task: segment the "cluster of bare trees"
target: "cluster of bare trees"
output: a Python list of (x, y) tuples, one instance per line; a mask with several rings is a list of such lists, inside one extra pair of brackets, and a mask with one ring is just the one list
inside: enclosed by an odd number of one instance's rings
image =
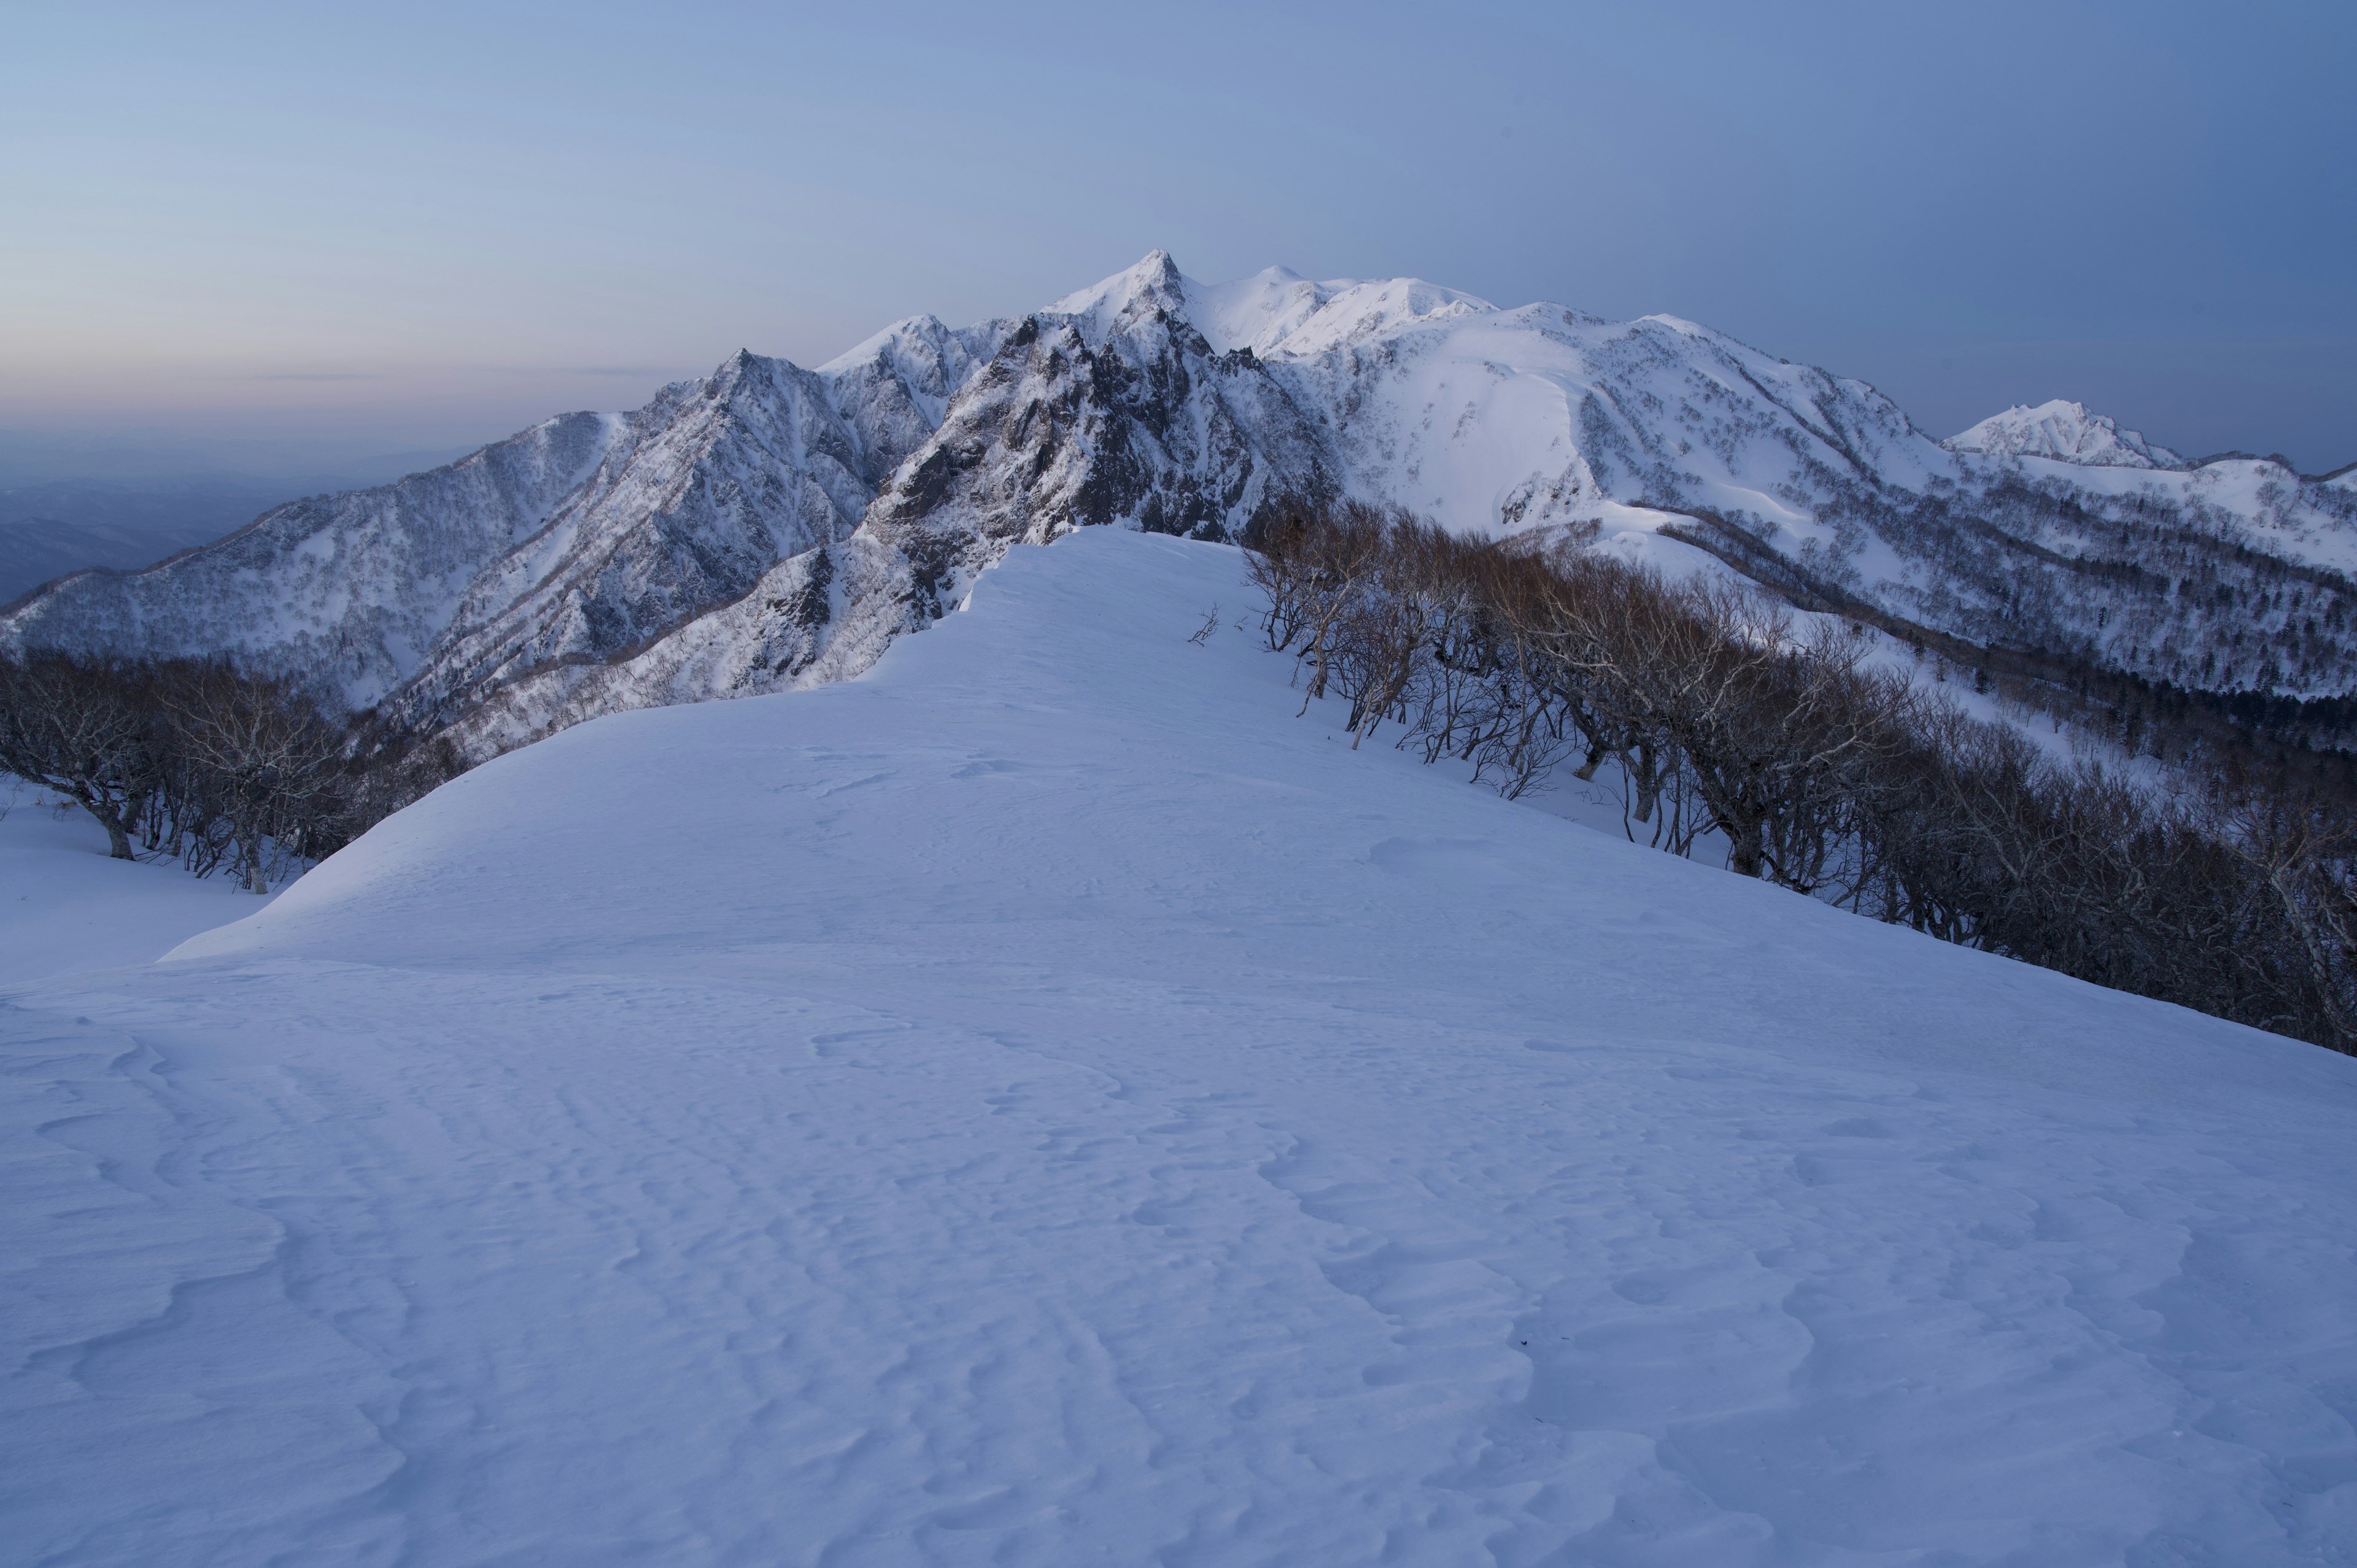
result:
[(392, 811), (458, 770), (446, 746), (419, 746), (371, 716), (335, 714), (291, 680), (242, 671), (225, 661), (102, 660), (46, 651), (0, 662), (0, 769), (45, 786), (81, 805), (106, 829), (115, 858), (176, 858), (201, 875), (225, 869), (257, 894), (291, 867), (325, 855)]
[(1758, 592), (1713, 577), (1684, 582), (1562, 540), (1548, 546), (1462, 540), (1402, 513), (1350, 506), (1268, 516), (1248, 539), (1269, 645), (1297, 655), (1310, 698), (1346, 701), (1354, 746), (1388, 723), (1431, 763), (1451, 757), (1512, 797), (1534, 788), (1557, 768), (1618, 787), (1631, 835), (1680, 854), (1723, 845), (1728, 868), (1942, 938), (2345, 1050), (2357, 1050), (2357, 834), (2345, 802), (2284, 769), (2215, 767), (2167, 782), (2050, 757), (2017, 728), (1974, 720), (1941, 693), (1878, 661), (1866, 628), (1793, 613)]

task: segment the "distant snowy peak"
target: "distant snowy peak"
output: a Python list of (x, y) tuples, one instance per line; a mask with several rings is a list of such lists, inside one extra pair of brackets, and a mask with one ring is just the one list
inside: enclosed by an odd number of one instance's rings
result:
[(1091, 286), (1062, 296), (1038, 314), (1039, 317), (1063, 318), (1077, 331), (1083, 342), (1093, 349), (1130, 327), (1163, 315), (1182, 319), (1188, 317), (1186, 284), (1168, 252), (1157, 248), (1134, 265)]
[(2139, 432), (2121, 429), (2109, 416), (2092, 413), (2079, 403), (2057, 399), (2037, 406), (2017, 405), (1986, 419), (1942, 444), (1953, 451), (2004, 457), (2032, 456), (2091, 466), (2174, 469), (2187, 467), (2187, 460), (2174, 451), (2147, 441)]
[(1215, 349), (1226, 353), (1245, 348), (1265, 358), (1285, 338), (1320, 311), (1338, 292), (1354, 285), (1352, 280), (1316, 283), (1284, 266), (1275, 266), (1243, 279), (1211, 285), (1187, 279), (1185, 289), (1193, 322)]
[(1448, 319), (1497, 314), (1497, 306), (1474, 295), (1413, 278), (1310, 281), (1281, 266), (1232, 283), (1208, 285), (1184, 279), (1182, 285), (1189, 319), (1219, 350), (1248, 349), (1260, 358), (1307, 357)]
[(1497, 306), (1474, 295), (1414, 278), (1311, 280), (1282, 265), (1229, 283), (1207, 284), (1183, 275), (1168, 252), (1158, 249), (1128, 269), (1057, 300), (1039, 315), (1068, 319), (1092, 347), (1157, 313), (1188, 322), (1217, 353), (1247, 349), (1259, 358), (1308, 356), (1453, 317), (1497, 314)]

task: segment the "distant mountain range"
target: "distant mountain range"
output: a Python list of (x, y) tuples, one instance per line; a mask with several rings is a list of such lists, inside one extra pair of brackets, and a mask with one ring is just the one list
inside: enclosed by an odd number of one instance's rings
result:
[(2072, 403), (2007, 410), (1943, 444), (1867, 384), (1783, 360), (1674, 317), (1614, 323), (1548, 304), (1507, 309), (1418, 280), (1314, 282), (1279, 268), (1224, 285), (1195, 283), (1161, 253), (1032, 314), (953, 329), (929, 317), (905, 319), (815, 371), (746, 352), (628, 414), (566, 413), (445, 467), (380, 487), (280, 505), (234, 534), (142, 571), (79, 572), (0, 615), (0, 644), (165, 654), (220, 652), (314, 674), (356, 705), (382, 704), (487, 755), (601, 712), (807, 685), (864, 670), (894, 636), (929, 625), (1010, 546), (1097, 524), (1229, 539), (1285, 499), (1355, 498), (1405, 506), (1466, 532), (1595, 529), (1601, 547), (1689, 571), (1715, 557), (1808, 606), (1867, 613), (1885, 625), (2212, 692), (2319, 697), (2357, 690), (2357, 478), (2305, 478), (2276, 460), (2237, 456), (2196, 465)]
[[(350, 463), (332, 472), (305, 476), (212, 473), (186, 450), (92, 443), (34, 452), (33, 471), (59, 465), (111, 478), (28, 478), (21, 467), (29, 443), (17, 433), (0, 431), (0, 607), (56, 577), (89, 567), (139, 569), (184, 549), (212, 542), (296, 493), (337, 491), (391, 479), (463, 454), (400, 453)], [(182, 467), (178, 477), (149, 471), (178, 461)]]

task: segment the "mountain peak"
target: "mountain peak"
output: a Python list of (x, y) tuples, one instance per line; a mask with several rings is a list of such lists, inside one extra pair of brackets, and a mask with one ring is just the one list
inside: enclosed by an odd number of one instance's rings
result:
[(1149, 314), (1157, 309), (1186, 315), (1186, 285), (1169, 252), (1157, 247), (1132, 266), (1052, 303), (1045, 313), (1073, 317), (1085, 338), (1098, 339), (1125, 316)]
[(741, 348), (718, 365), (705, 384), (716, 391), (732, 390), (756, 379), (769, 361), (747, 349)]
[(898, 319), (817, 368), (817, 373), (823, 375), (839, 372), (872, 360), (912, 342), (936, 344), (947, 335), (947, 329), (938, 317), (927, 312)]
[(2031, 456), (2098, 467), (2175, 468), (2185, 467), (2185, 459), (2171, 450), (2147, 441), (2139, 432), (2121, 429), (2111, 417), (2092, 412), (2076, 401), (2055, 399), (2037, 406), (2017, 405), (1986, 419), (1942, 443), (1952, 451), (1997, 456)]

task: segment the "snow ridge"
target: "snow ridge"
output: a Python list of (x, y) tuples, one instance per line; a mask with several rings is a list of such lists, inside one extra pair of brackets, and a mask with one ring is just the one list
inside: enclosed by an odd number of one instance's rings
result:
[(1807, 1565), (2229, 1563), (2270, 1568), (2345, 1561), (2356, 1497), (2356, 1060), (1922, 937), (1587, 830), (1380, 747), (1351, 752), (1329, 706), (1298, 722), (1289, 660), (1228, 629), (1190, 646), (1207, 605), (1245, 602), (1236, 552), (1102, 527), (1010, 553), (956, 613), (853, 681), (782, 697), (624, 714), (492, 761), (380, 824), (249, 918), (184, 943), (167, 962), (9, 985), (0, 1101), (10, 1199), (0, 1207), (0, 1521), (20, 1559), (68, 1567), (175, 1563), (1023, 1563)]

